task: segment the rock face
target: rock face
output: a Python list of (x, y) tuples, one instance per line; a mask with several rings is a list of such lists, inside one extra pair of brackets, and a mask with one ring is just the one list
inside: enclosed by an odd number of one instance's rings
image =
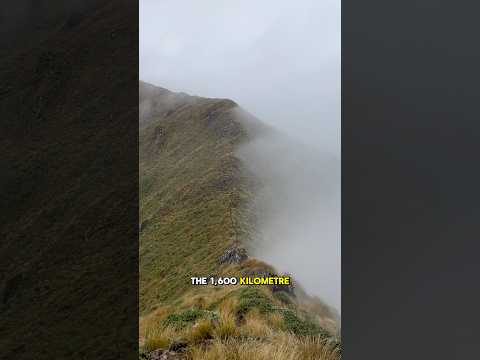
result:
[(169, 350), (174, 352), (183, 351), (188, 345), (188, 343), (183, 341), (175, 341), (170, 345)]
[(228, 249), (225, 252), (219, 259), (219, 263), (222, 264), (238, 264), (244, 261), (248, 258), (247, 252), (244, 248), (237, 246), (233, 246)]
[[(294, 297), (296, 296), (295, 289), (295, 283), (291, 276), (290, 275), (291, 281), (290, 285), (269, 285), (270, 288), (273, 293), (282, 291), (287, 293)], [(259, 277), (277, 277), (280, 275), (275, 272), (265, 269), (260, 270), (254, 269), (255, 270), (246, 271), (246, 275), (250, 276)]]

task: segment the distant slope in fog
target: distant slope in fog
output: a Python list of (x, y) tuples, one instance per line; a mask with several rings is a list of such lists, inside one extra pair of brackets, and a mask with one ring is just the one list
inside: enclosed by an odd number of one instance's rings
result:
[(320, 152), (317, 148), (303, 144), (285, 134), (277, 132), (265, 132), (239, 148), (237, 155), (261, 185), (255, 190), (255, 201), (257, 209), (257, 232), (253, 247), (253, 255), (276, 265), (280, 270), (292, 273), (303, 284), (310, 294), (320, 297), (340, 311), (341, 280), (340, 275), (341, 270), (340, 213), (340, 176), (339, 161), (330, 154)]

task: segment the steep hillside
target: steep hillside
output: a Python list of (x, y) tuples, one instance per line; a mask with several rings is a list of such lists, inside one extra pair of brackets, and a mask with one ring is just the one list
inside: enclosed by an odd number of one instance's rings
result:
[[(251, 140), (259, 132), (270, 130), (245, 112), (229, 99), (209, 99), (173, 93), (165, 89), (139, 82), (140, 124), (140, 342), (146, 358), (155, 351), (166, 353), (169, 346), (172, 351), (170, 355), (194, 359), (219, 358), (270, 359), (274, 351), (275, 358), (308, 359), (338, 359), (340, 354), (335, 315), (325, 304), (308, 296), (299, 286), (280, 288), (264, 286), (190, 286), (190, 276), (224, 275), (233, 276), (279, 274), (272, 266), (250, 256), (245, 252), (255, 235), (257, 217), (254, 202), (256, 190), (261, 185), (237, 156), (239, 146)], [(256, 347), (257, 355), (249, 352)]]
[(140, 83), (140, 99), (141, 109), (150, 100), (151, 117), (141, 119), (141, 124), (151, 123), (142, 127), (140, 134), (140, 265), (140, 312), (144, 313), (152, 310), (155, 304), (175, 299), (188, 288), (188, 280), (191, 276), (216, 272), (219, 258), (228, 247), (248, 237), (250, 220), (247, 208), (251, 185), (234, 153), (235, 146), (247, 138), (246, 131), (235, 117), (232, 110), (237, 107), (233, 101), (221, 99), (205, 99), (174, 94), (164, 89), (157, 89), (153, 100), (144, 95), (152, 86)]

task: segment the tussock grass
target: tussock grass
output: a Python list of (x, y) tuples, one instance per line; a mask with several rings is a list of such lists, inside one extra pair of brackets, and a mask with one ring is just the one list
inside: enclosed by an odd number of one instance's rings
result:
[(238, 302), (237, 298), (232, 297), (228, 297), (221, 301), (218, 307), (220, 314), (230, 315), (234, 316), (236, 312), (236, 310), (238, 306)]
[(248, 287), (203, 288), (197, 295), (207, 304), (213, 301), (216, 305), (210, 310), (195, 308), (183, 309), (184, 305), (192, 305), (192, 301), (180, 299), (176, 307), (161, 307), (148, 316), (142, 318), (141, 326), (144, 330), (145, 338), (142, 344), (142, 350), (147, 352), (160, 348), (166, 349), (175, 341), (182, 341), (188, 344), (184, 354), (185, 358), (203, 360), (216, 359), (255, 360), (288, 359), (337, 360), (341, 358), (339, 342), (323, 328), (316, 317), (300, 309), (279, 306), (280, 302), (265, 288), (252, 286)]
[(340, 350), (336, 347), (327, 341), (316, 338), (298, 338), (293, 335), (283, 334), (273, 338), (269, 341), (250, 340), (238, 339), (231, 339), (224, 341), (216, 339), (209, 346), (195, 347), (188, 350), (186, 356), (187, 360), (295, 360), (340, 360)]
[(272, 328), (269, 325), (266, 320), (262, 318), (261, 314), (257, 311), (252, 311), (246, 315), (244, 323), (240, 329), (242, 335), (246, 337), (256, 338), (263, 339), (272, 336), (273, 332)]
[(152, 327), (147, 329), (146, 332), (143, 347), (146, 352), (151, 351), (162, 348), (168, 348), (172, 342), (178, 339), (179, 335), (177, 331), (172, 327), (165, 327), (161, 326), (159, 327)]
[(235, 317), (231, 314), (223, 314), (220, 316), (220, 320), (215, 330), (215, 336), (221, 339), (226, 339), (239, 336), (239, 330), (237, 326), (235, 321)]
[(335, 341), (326, 339), (322, 339), (319, 337), (306, 337), (297, 342), (296, 346), (297, 350), (299, 359), (313, 360), (320, 359), (336, 359), (340, 358), (341, 352), (339, 344)]
[(211, 320), (207, 319), (203, 319), (199, 321), (188, 331), (186, 336), (190, 343), (197, 344), (209, 339), (213, 338), (214, 330), (214, 326)]
[(228, 298), (220, 304), (219, 309), (219, 321), (215, 329), (215, 335), (216, 337), (224, 340), (227, 339), (240, 336), (240, 332), (237, 324), (237, 320), (235, 312), (237, 305), (236, 299)]
[(267, 315), (267, 321), (270, 327), (276, 331), (281, 331), (285, 330), (285, 326), (284, 319), (282, 314), (278, 312), (275, 312)]
[(169, 306), (161, 306), (146, 316), (140, 318), (139, 325), (139, 335), (143, 340), (146, 336), (147, 329), (152, 329), (156, 328), (161, 327), (161, 321), (168, 315), (172, 313), (172, 308)]

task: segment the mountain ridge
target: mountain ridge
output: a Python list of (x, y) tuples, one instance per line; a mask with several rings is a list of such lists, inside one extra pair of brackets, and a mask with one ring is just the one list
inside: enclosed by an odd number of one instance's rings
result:
[[(317, 351), (328, 349), (329, 359), (336, 359), (339, 355), (338, 329), (334, 312), (319, 300), (308, 296), (299, 284), (295, 284), (295, 289), (251, 286), (198, 287), (190, 284), (190, 276), (266, 276), (279, 273), (272, 266), (252, 257), (248, 251), (256, 233), (257, 216), (255, 202), (255, 192), (260, 184), (238, 156), (238, 148), (255, 138), (259, 133), (268, 132), (270, 128), (242, 109), (233, 100), (204, 98), (171, 92), (140, 81), (139, 88), (140, 116), (140, 313), (140, 344), (144, 352), (159, 351), (179, 341), (186, 344), (189, 357), (203, 359), (190, 354), (195, 351), (214, 352), (211, 346), (201, 350), (198, 344), (213, 341), (232, 350), (234, 346), (246, 346), (249, 342), (239, 332), (249, 333), (252, 321), (262, 327), (261, 346), (267, 346), (268, 342), (286, 341), (282, 336), (291, 336), (292, 345), (290, 350), (309, 346), (307, 336), (314, 336)], [(233, 325), (241, 330), (230, 329), (228, 334), (218, 335), (222, 328)], [(205, 335), (195, 335), (199, 326), (207, 327)], [(238, 341), (237, 345), (227, 344), (223, 341), (229, 339)], [(195, 336), (206, 337), (199, 340)]]

